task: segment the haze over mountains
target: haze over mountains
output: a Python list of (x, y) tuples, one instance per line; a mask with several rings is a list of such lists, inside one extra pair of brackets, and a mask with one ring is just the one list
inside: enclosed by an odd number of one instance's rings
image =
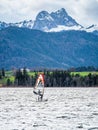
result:
[(63, 8), (55, 12), (50, 13), (50, 15), (47, 11), (43, 11), (39, 13), (36, 17), (35, 21), (30, 20), (17, 23), (10, 23), (8, 24), (4, 22), (0, 22), (0, 68), (4, 67), (5, 68), (10, 69), (14, 67), (19, 68), (25, 67), (32, 68), (40, 67), (47, 68), (65, 68), (85, 66), (93, 66), (98, 67), (98, 26), (96, 25), (89, 26), (86, 30), (83, 26), (76, 22), (77, 21), (70, 16), (66, 12)]

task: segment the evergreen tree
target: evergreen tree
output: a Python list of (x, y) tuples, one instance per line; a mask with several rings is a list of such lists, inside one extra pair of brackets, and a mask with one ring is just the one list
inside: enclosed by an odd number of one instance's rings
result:
[(10, 86), (11, 84), (11, 82), (9, 78), (7, 80), (7, 86)]
[(2, 74), (0, 70), (0, 79), (2, 79)]
[(5, 71), (3, 67), (2, 70), (2, 76), (5, 77)]

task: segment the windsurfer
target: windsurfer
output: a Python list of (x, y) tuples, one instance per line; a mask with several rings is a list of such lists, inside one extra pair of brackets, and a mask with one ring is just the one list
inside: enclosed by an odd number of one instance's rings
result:
[(34, 92), (33, 90), (34, 94), (36, 94), (38, 97), (38, 101), (42, 101), (43, 100), (44, 90), (44, 75), (42, 74), (40, 74), (37, 79), (36, 83), (34, 87)]

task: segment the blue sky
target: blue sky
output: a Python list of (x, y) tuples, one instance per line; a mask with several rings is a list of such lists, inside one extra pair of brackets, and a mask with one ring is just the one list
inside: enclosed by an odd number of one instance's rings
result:
[(0, 0), (0, 21), (4, 21), (9, 23), (10, 22), (17, 22), (25, 20), (34, 20), (38, 12), (45, 10), (49, 12), (55, 11), (60, 9), (61, 8), (65, 8), (68, 14), (74, 18), (77, 22), (84, 26), (88, 26), (92, 24), (98, 24), (98, 0)]

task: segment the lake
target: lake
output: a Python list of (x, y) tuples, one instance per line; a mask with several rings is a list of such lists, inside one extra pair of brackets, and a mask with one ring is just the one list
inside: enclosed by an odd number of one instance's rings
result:
[(95, 88), (45, 88), (45, 90), (44, 99), (48, 99), (48, 101), (38, 102), (36, 100), (37, 97), (33, 94), (33, 88), (0, 88), (0, 130), (98, 130), (98, 89), (97, 87)]

